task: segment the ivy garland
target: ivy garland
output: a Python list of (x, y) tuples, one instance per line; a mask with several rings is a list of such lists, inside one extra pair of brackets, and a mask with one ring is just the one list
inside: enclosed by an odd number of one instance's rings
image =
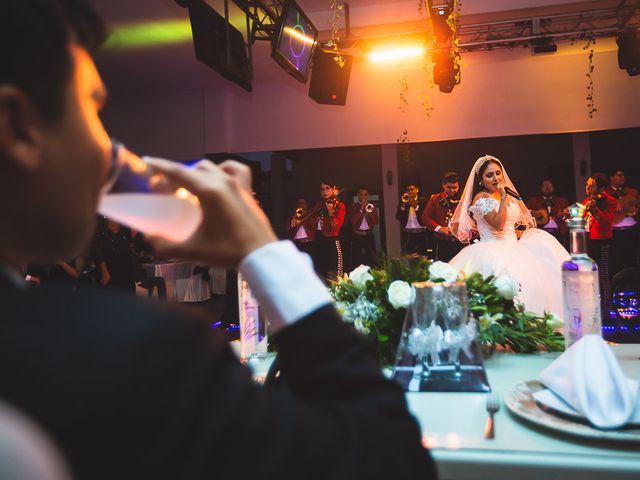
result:
[(595, 68), (593, 61), (594, 51), (595, 51), (594, 46), (596, 42), (595, 38), (592, 32), (586, 32), (583, 37), (585, 44), (582, 48), (583, 51), (589, 51), (588, 60), (588, 69), (586, 76), (588, 80), (586, 100), (589, 118), (593, 118), (594, 113), (597, 112), (594, 102), (594, 91), (593, 72)]
[(344, 4), (339, 2), (338, 0), (329, 0), (329, 5), (330, 9), (333, 13), (330, 21), (330, 25), (332, 37), (325, 45), (333, 51), (333, 60), (342, 68), (346, 64), (339, 49), (340, 32), (338, 26), (339, 19), (342, 17), (342, 13), (344, 9)]

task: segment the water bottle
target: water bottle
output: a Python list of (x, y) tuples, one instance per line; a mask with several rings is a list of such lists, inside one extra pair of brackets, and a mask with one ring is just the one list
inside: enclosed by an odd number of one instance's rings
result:
[(571, 257), (562, 264), (563, 301), (565, 349), (567, 349), (584, 335), (595, 334), (601, 335), (601, 320), (598, 266), (588, 255), (586, 251), (586, 237), (584, 213), (584, 206), (580, 204), (575, 204), (569, 207), (570, 218), (567, 222), (570, 232), (570, 249)]
[(267, 320), (258, 302), (252, 294), (247, 282), (238, 273), (238, 293), (239, 315), (240, 339), (241, 348), (240, 357), (241, 361), (246, 363), (252, 360), (264, 359), (267, 355)]

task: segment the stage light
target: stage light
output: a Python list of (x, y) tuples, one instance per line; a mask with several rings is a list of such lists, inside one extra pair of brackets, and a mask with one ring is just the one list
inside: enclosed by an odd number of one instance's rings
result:
[(109, 49), (150, 47), (162, 45), (183, 43), (190, 42), (192, 38), (191, 28), (189, 22), (186, 18), (185, 20), (175, 20), (155, 21), (116, 25), (113, 29), (111, 34), (105, 44), (105, 48)]
[(425, 48), (418, 46), (414, 46), (413, 47), (391, 48), (372, 51), (369, 55), (370, 60), (375, 63), (410, 58), (422, 56), (425, 52)]

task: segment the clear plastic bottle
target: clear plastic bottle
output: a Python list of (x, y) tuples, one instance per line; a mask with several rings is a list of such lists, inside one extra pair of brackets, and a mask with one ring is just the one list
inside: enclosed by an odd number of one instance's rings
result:
[(247, 282), (238, 273), (239, 319), (241, 351), (240, 356), (241, 361), (246, 362), (256, 359), (264, 359), (267, 355), (268, 338), (267, 335), (267, 321), (264, 314), (258, 302), (252, 294)]
[(586, 251), (586, 240), (585, 221), (583, 217), (584, 207), (580, 204), (575, 204), (570, 207), (571, 218), (567, 222), (570, 232), (570, 243), (571, 257), (562, 264), (563, 301), (565, 349), (567, 349), (584, 335), (595, 334), (601, 335), (601, 317), (598, 267), (594, 260), (589, 257)]

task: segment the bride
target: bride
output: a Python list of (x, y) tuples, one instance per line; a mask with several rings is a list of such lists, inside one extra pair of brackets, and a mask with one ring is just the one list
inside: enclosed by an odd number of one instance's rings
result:
[[(469, 243), (475, 232), (479, 235), (480, 241), (466, 247), (449, 262), (452, 266), (467, 273), (480, 272), (483, 276), (508, 274), (519, 289), (516, 299), (529, 310), (539, 314), (550, 311), (562, 317), (563, 308), (562, 301), (561, 264), (570, 255), (553, 236), (535, 227), (535, 222), (523, 202), (506, 193), (515, 189), (499, 159), (486, 154), (476, 161), (470, 173), (459, 203), (451, 220), (451, 231), (462, 243)], [(515, 229), (520, 224), (527, 228), (518, 240)]]

